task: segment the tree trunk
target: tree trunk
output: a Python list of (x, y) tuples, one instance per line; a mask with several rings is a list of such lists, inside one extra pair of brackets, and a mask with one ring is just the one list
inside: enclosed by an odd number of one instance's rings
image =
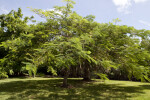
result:
[(84, 63), (84, 67), (83, 80), (86, 81), (91, 81), (90, 68), (90, 64), (89, 66), (88, 62), (86, 62)]
[(62, 87), (68, 87), (67, 80), (67, 79), (69, 75), (69, 71), (66, 67), (65, 69), (64, 74), (63, 84)]
[(33, 74), (33, 78), (35, 78), (35, 74)]
[(90, 81), (91, 80), (89, 68), (84, 68), (84, 73), (83, 80), (86, 81)]

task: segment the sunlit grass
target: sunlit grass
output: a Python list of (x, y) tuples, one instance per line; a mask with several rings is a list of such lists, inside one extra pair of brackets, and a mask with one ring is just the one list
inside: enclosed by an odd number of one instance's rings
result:
[(98, 99), (105, 100), (114, 100), (118, 99), (122, 100), (126, 99), (139, 100), (149, 100), (150, 98), (150, 83), (135, 82), (125, 81), (115, 81), (109, 80), (105, 81), (99, 80), (97, 79), (91, 82), (85, 82), (81, 80), (83, 79), (71, 78), (69, 80), (69, 84), (70, 84), (69, 88), (61, 88), (62, 80), (61, 78), (24, 78), (26, 79), (20, 78), (11, 78), (13, 79), (8, 79), (0, 80), (0, 100), (36, 100), (73, 100), (88, 100), (95, 99), (100, 100)]

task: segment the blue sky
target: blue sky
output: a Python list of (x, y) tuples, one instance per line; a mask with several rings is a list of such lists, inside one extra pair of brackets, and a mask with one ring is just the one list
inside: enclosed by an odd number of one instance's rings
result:
[[(118, 18), (122, 20), (119, 24), (124, 25), (133, 26), (138, 29), (146, 29), (150, 30), (150, 12), (149, 14), (150, 6), (150, 0), (74, 0), (76, 3), (73, 10), (77, 12), (79, 14), (83, 16), (85, 16), (91, 14), (96, 16), (96, 18), (95, 20), (101, 23), (105, 23), (112, 22), (112, 20)], [(65, 4), (62, 2), (61, 1), (63, 0), (0, 0), (0, 14), (4, 13), (6, 14), (13, 9), (13, 10), (17, 10), (19, 7), (22, 8), (22, 9), (24, 16), (29, 16), (34, 15), (36, 20), (39, 21), (43, 20), (37, 15), (32, 12), (28, 7), (36, 8), (45, 10), (54, 8), (52, 7), (56, 5), (60, 6)]]

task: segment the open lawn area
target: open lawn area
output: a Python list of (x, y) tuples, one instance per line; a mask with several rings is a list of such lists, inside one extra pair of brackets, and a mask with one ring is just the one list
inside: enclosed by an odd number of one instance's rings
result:
[(10, 79), (6, 79), (0, 80), (0, 100), (48, 100), (95, 100), (114, 100), (118, 99), (122, 100), (126, 99), (137, 100), (150, 100), (150, 83), (137, 82), (125, 81), (120, 81), (108, 80), (104, 81), (97, 79), (93, 81), (89, 82), (85, 82), (80, 79), (76, 78), (72, 78), (68, 79), (68, 83), (71, 85), (67, 88), (62, 88), (61, 86), (62, 82), (62, 78), (8, 78)]

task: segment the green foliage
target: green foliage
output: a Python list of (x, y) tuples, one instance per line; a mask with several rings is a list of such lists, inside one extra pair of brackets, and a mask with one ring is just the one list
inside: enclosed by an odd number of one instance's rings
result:
[(109, 80), (107, 75), (105, 74), (99, 73), (95, 73), (95, 76), (96, 74), (99, 78), (100, 76), (100, 79), (105, 80)]
[(105, 69), (110, 70), (108, 69), (113, 68), (117, 69), (118, 67), (119, 66), (115, 63), (111, 61), (107, 60), (102, 60), (101, 62), (100, 60), (101, 67), (102, 65)]
[(6, 70), (3, 70), (0, 66), (0, 79), (3, 78), (8, 78), (7, 72), (4, 71)]
[(55, 76), (57, 76), (57, 71), (51, 66), (49, 66), (47, 71), (50, 72)]
[(27, 62), (24, 62), (22, 63), (26, 65), (26, 71), (27, 69), (29, 74), (31, 77), (33, 73), (33, 77), (35, 77), (37, 72), (37, 69), (40, 64), (43, 64), (44, 60), (45, 60), (43, 56), (41, 55), (38, 54), (40, 53), (36, 53), (32, 55), (28, 53), (26, 55), (28, 56), (26, 58)]

